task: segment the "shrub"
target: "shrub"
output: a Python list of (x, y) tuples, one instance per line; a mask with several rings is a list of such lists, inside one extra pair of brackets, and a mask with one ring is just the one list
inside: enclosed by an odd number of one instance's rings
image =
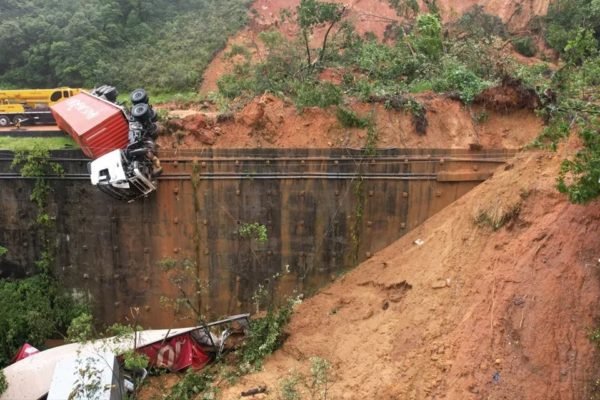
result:
[(296, 107), (301, 110), (304, 108), (314, 106), (324, 108), (333, 105), (339, 105), (342, 99), (342, 94), (340, 88), (330, 83), (306, 82), (301, 83), (297, 83), (294, 89), (295, 93), (294, 100)]
[(55, 280), (42, 274), (17, 281), (0, 280), (0, 311), (0, 332), (0, 367), (6, 366), (14, 354), (23, 343), (27, 342), (34, 346), (43, 346), (45, 340), (61, 332), (65, 332), (72, 319), (84, 311), (84, 307), (76, 303), (68, 294), (61, 290)]
[(199, 394), (203, 393), (210, 389), (214, 377), (207, 372), (197, 372), (192, 369), (188, 369), (182, 379), (171, 389), (171, 393), (167, 396), (165, 400), (193, 400), (197, 399)]
[(359, 117), (353, 110), (343, 107), (338, 107), (336, 114), (338, 120), (343, 127), (352, 128), (367, 128), (371, 122), (370, 118)]
[(485, 81), (477, 76), (476, 74), (459, 64), (450, 64), (443, 74), (443, 77), (434, 81), (433, 87), (436, 92), (456, 92), (458, 96), (464, 103), (468, 104), (472, 103), (476, 96), (485, 89), (490, 86), (490, 83)]
[(592, 127), (583, 127), (580, 133), (584, 143), (585, 147), (579, 151), (573, 159), (563, 161), (558, 179), (558, 188), (560, 192), (568, 195), (570, 201), (574, 203), (585, 203), (599, 196), (600, 192), (600, 136), (592, 124)]
[(440, 19), (437, 15), (429, 14), (422, 14), (417, 17), (415, 33), (414, 32), (413, 42), (418, 50), (429, 58), (437, 60), (441, 54), (443, 49), (442, 38), (442, 27)]
[(503, 38), (507, 37), (507, 30), (505, 25), (499, 17), (485, 13), (483, 6), (479, 5), (474, 5), (470, 10), (463, 14), (455, 25), (459, 30), (480, 38), (487, 38), (491, 36), (497, 36)]
[(536, 47), (534, 42), (532, 38), (528, 36), (518, 38), (513, 41), (513, 45), (516, 51), (522, 55), (528, 57), (533, 57), (536, 53)]
[(575, 65), (580, 65), (588, 58), (597, 54), (598, 42), (594, 35), (594, 32), (588, 29), (580, 28), (576, 32), (568, 41), (564, 49), (564, 57), (566, 61)]
[(0, 371), (0, 397), (8, 388), (8, 384), (4, 371)]
[(283, 329), (290, 319), (295, 300), (289, 299), (282, 307), (277, 310), (271, 307), (268, 311), (265, 317), (253, 321), (246, 341), (241, 350), (240, 356), (242, 367), (247, 370), (260, 367), (264, 358), (279, 348), (282, 344), (285, 337)]

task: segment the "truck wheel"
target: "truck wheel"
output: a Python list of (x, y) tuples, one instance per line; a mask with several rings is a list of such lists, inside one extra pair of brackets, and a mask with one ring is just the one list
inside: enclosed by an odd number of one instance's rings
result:
[(130, 98), (131, 100), (134, 105), (142, 103), (148, 103), (149, 98), (145, 90), (143, 89), (135, 89), (132, 93), (131, 91)]
[(12, 118), (12, 122), (15, 126), (16, 125), (21, 121), (24, 121), (25, 119), (26, 118), (22, 115), (17, 115)]
[(9, 125), (11, 121), (10, 121), (9, 117), (2, 115), (0, 115), (0, 127), (4, 127)]
[(150, 109), (147, 103), (140, 103), (135, 105), (134, 105), (131, 110), (131, 114), (135, 119), (139, 120), (143, 120), (148, 118), (150, 114)]

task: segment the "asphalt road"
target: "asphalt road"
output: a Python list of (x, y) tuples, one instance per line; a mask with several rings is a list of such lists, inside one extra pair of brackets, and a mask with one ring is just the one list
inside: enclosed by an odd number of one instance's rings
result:
[(0, 136), (9, 136), (32, 137), (59, 136), (66, 135), (55, 125), (44, 126), (42, 125), (36, 125), (34, 126), (25, 126), (20, 128), (10, 127), (0, 127)]

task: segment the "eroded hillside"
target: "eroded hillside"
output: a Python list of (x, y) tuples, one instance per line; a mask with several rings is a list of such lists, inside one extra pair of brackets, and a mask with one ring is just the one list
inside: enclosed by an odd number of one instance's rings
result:
[(591, 395), (597, 370), (594, 353), (588, 334), (598, 315), (596, 305), (600, 290), (598, 278), (600, 239), (596, 233), (600, 217), (600, 203), (596, 201), (587, 206), (570, 205), (553, 187), (560, 157), (551, 153), (523, 153), (492, 178), (406, 236), (299, 306), (287, 330), (289, 336), (282, 349), (268, 359), (263, 372), (248, 376), (233, 387), (223, 389), (223, 399), (237, 399), (241, 390), (265, 384), (271, 392), (266, 398), (278, 398), (282, 380), (294, 371), (308, 371), (310, 357), (317, 356), (330, 361), (333, 367), (329, 391), (332, 399), (582, 399)]

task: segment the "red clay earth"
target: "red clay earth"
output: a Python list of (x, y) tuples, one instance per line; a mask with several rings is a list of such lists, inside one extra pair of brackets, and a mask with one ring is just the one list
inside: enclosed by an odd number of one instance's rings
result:
[[(292, 104), (270, 95), (265, 95), (252, 101), (239, 112), (227, 120), (218, 122), (219, 114), (215, 112), (204, 112), (188, 115), (181, 121), (170, 121), (169, 128), (172, 134), (160, 137), (158, 142), (163, 149), (206, 147), (233, 148), (285, 148), (364, 147), (367, 141), (367, 129), (344, 128), (337, 119), (334, 109), (309, 108), (299, 113)], [(541, 132), (543, 122), (524, 104), (515, 110), (495, 105), (507, 96), (485, 96), (492, 103), (466, 107), (457, 101), (426, 93), (417, 97), (427, 109), (426, 117), (429, 125), (424, 136), (416, 133), (411, 114), (403, 111), (388, 110), (383, 105), (358, 103), (349, 105), (360, 116), (366, 117), (373, 112), (377, 128), (377, 147), (466, 148), (473, 144), (488, 148), (519, 148), (529, 143)]]
[[(279, 382), (294, 370), (308, 373), (310, 356), (319, 356), (333, 363), (328, 399), (589, 399), (599, 371), (594, 345), (588, 340), (589, 329), (598, 326), (597, 300), (600, 295), (600, 237), (597, 232), (600, 219), (600, 201), (584, 206), (571, 205), (554, 189), (560, 161), (574, 146), (556, 154), (525, 152), (483, 184), (298, 307), (286, 331), (290, 334), (282, 349), (266, 360), (264, 371), (242, 378), (235, 386), (222, 388), (221, 399), (239, 399), (242, 391), (265, 384), (270, 392), (253, 398), (279, 399)], [(531, 110), (532, 102), (515, 87), (506, 86), (486, 92), (477, 105), (468, 108), (453, 100), (427, 93), (417, 96), (427, 109), (428, 128), (425, 136), (416, 133), (409, 113), (387, 110), (380, 104), (348, 104), (361, 116), (374, 112), (378, 135), (378, 147), (468, 148), (474, 144), (486, 148), (519, 148), (533, 140), (542, 130), (542, 123)], [(238, 113), (225, 119), (213, 110), (186, 116), (177, 135), (161, 137), (161, 147), (363, 147), (366, 142), (366, 130), (342, 128), (332, 111), (310, 108), (299, 114), (293, 105), (269, 95), (255, 99)], [(549, 1), (437, 1), (447, 20), (478, 3), (507, 22), (513, 32), (521, 30), (532, 16), (545, 13)], [(249, 28), (230, 42), (243, 44), (270, 26), (284, 29), (276, 21), (280, 8), (294, 6), (299, 2), (258, 0), (253, 7), (259, 12)], [(207, 72), (203, 90), (210, 90), (229, 64), (219, 56)], [(383, 1), (352, 1), (351, 6), (382, 12)], [(489, 222), (503, 220), (503, 226), (494, 231)], [(336, 80), (335, 71), (326, 71), (326, 80)], [(161, 389), (175, 382), (169, 377)], [(290, 35), (294, 27), (284, 27)]]
[[(307, 372), (310, 357), (317, 356), (329, 360), (333, 367), (328, 399), (589, 399), (593, 381), (598, 377), (598, 365), (594, 346), (588, 338), (589, 330), (598, 326), (598, 312), (600, 253), (600, 201), (585, 206), (569, 204), (554, 188), (561, 155), (526, 151), (477, 188), (298, 307), (287, 330), (289, 337), (281, 349), (268, 358), (263, 371), (243, 378), (234, 387), (223, 387), (221, 399), (239, 399), (241, 391), (266, 384), (271, 393), (254, 397), (276, 399), (280, 381), (294, 370)], [(506, 223), (496, 231), (486, 223), (486, 218), (502, 218)]]
[[(297, 26), (291, 22), (282, 22), (280, 17), (282, 10), (289, 9), (293, 14), (300, 0), (256, 0), (253, 5), (249, 25), (229, 40), (227, 46), (214, 59), (204, 73), (204, 78), (199, 92), (206, 94), (217, 89), (216, 81), (224, 74), (230, 71), (235, 60), (224, 57), (231, 49), (232, 45), (242, 45), (249, 49), (255, 58), (259, 58), (264, 50), (258, 37), (259, 32), (273, 29), (278, 30), (287, 37), (292, 38), (297, 31)], [(445, 23), (456, 19), (475, 5), (481, 5), (487, 13), (499, 16), (511, 32), (517, 34), (529, 34), (528, 25), (532, 18), (538, 16), (546, 14), (551, 0), (437, 0), (436, 2)], [(375, 34), (378, 38), (383, 38), (386, 28), (391, 22), (400, 20), (396, 13), (389, 5), (388, 0), (330, 0), (347, 6), (346, 18), (354, 24), (358, 33), (363, 34), (370, 32)], [(312, 37), (316, 45), (320, 43), (327, 27), (323, 26), (316, 29)], [(420, 0), (420, 6), (423, 11), (428, 10)], [(517, 58), (523, 58), (524, 63), (530, 62), (524, 57), (517, 56)]]

